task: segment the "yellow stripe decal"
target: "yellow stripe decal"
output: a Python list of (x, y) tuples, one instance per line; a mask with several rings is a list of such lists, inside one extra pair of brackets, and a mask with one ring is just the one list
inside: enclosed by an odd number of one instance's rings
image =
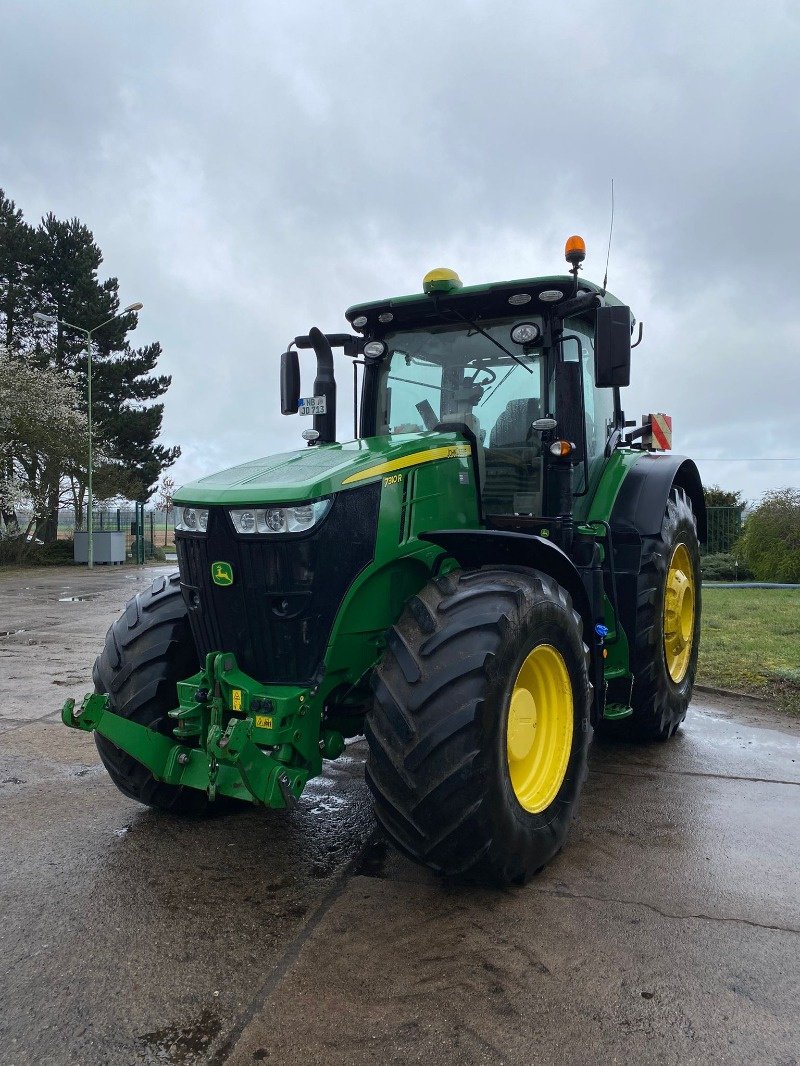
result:
[(469, 444), (458, 444), (433, 448), (423, 452), (419, 452), (400, 458), (388, 461), (351, 475), (343, 480), (342, 484), (345, 485), (413, 466), (442, 459), (457, 458), (465, 458), (470, 456), (471, 450)]

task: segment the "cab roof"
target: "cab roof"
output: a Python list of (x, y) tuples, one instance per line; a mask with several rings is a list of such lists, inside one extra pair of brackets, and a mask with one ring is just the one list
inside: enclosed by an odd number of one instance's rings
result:
[[(368, 323), (359, 330), (371, 334), (395, 329), (399, 326), (421, 325), (428, 321), (439, 318), (443, 312), (458, 310), (467, 317), (484, 319), (546, 313), (550, 309), (557, 310), (560, 300), (540, 300), (543, 292), (561, 292), (565, 300), (574, 295), (575, 279), (570, 275), (551, 276), (505, 281), (462, 287), (446, 292), (419, 293), (353, 305), (344, 314), (352, 326), (355, 319), (364, 316)], [(604, 304), (621, 305), (621, 301), (592, 282), (580, 277), (577, 291), (596, 293)], [(530, 296), (528, 301), (509, 304), (509, 297)], [(378, 317), (389, 315), (393, 317), (387, 322), (380, 322)]]

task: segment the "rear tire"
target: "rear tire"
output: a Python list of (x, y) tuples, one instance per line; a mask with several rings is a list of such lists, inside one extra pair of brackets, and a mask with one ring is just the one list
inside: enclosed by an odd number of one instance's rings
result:
[[(128, 602), (124, 612), (108, 631), (103, 650), (93, 666), (95, 692), (108, 694), (111, 711), (172, 738), (176, 722), (166, 716), (178, 704), (176, 684), (197, 672), (199, 664), (180, 587), (179, 573), (155, 580), (149, 588)], [(95, 732), (95, 742), (102, 761), (115, 784), (125, 795), (145, 805), (182, 815), (201, 816), (214, 808), (203, 791), (158, 782), (145, 767), (106, 738)]]
[[(635, 678), (631, 701), (633, 716), (619, 723), (627, 735), (639, 740), (666, 740), (674, 735), (686, 716), (696, 673), (699, 644), (701, 604), (700, 556), (696, 519), (691, 502), (683, 489), (673, 486), (668, 500), (659, 537), (644, 538), (638, 586), (636, 632), (632, 645), (632, 668)], [(680, 580), (671, 579), (671, 575), (681, 574), (686, 581), (685, 587)], [(692, 601), (691, 621), (688, 617), (689, 597)], [(685, 630), (681, 635), (681, 622)]]
[[(397, 625), (390, 632), (387, 650), (373, 677), (374, 705), (365, 725), (369, 749), (366, 774), (378, 821), (391, 841), (410, 858), (440, 873), (497, 884), (523, 882), (550, 861), (563, 846), (585, 777), (591, 732), (588, 650), (582, 639), (582, 624), (567, 592), (548, 575), (538, 571), (488, 567), (478, 572), (454, 572), (429, 584), (409, 602)], [(525, 750), (532, 737), (543, 753), (522, 785)], [(520, 694), (533, 709), (519, 752), (518, 713)], [(549, 687), (520, 681), (537, 661), (543, 664)], [(546, 733), (548, 717), (565, 727), (558, 733)]]

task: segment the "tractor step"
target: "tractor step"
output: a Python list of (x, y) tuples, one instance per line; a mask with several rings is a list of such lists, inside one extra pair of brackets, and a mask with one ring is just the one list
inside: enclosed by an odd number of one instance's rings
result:
[(625, 719), (631, 717), (633, 713), (633, 709), (623, 704), (608, 703), (605, 706), (603, 717), (605, 720), (614, 721)]

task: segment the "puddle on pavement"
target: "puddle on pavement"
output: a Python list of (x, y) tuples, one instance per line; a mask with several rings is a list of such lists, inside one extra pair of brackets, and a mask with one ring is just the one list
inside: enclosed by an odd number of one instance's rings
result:
[(82, 602), (95, 599), (98, 594), (85, 594), (87, 595), (71, 596), (65, 596), (59, 597), (59, 602), (63, 603), (74, 602)]
[(0, 631), (0, 638), (13, 636), (23, 634), (27, 631), (24, 629), (17, 629), (15, 630), (8, 630)]
[(354, 871), (355, 875), (380, 878), (384, 876), (384, 868), (388, 851), (388, 843), (382, 838), (378, 838), (366, 843)]
[(193, 1025), (166, 1027), (141, 1035), (138, 1040), (158, 1056), (156, 1061), (165, 1061), (176, 1064), (195, 1062), (199, 1056), (203, 1055), (220, 1032), (222, 1027), (218, 1018), (212, 1010), (205, 1008)]

